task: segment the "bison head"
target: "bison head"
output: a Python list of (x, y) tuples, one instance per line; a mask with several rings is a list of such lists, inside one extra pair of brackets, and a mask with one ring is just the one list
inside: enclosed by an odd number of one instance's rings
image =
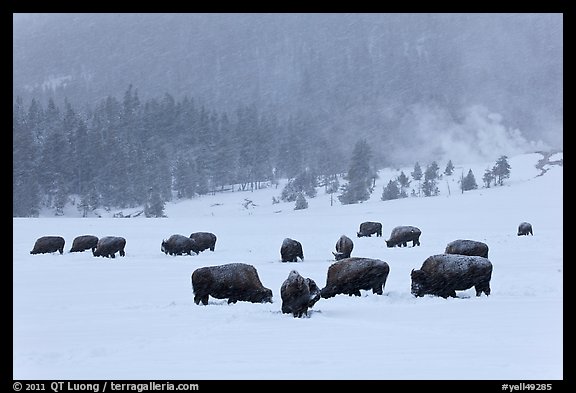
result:
[(423, 296), (428, 292), (426, 291), (427, 285), (427, 273), (421, 270), (416, 270), (412, 269), (411, 274), (411, 292), (414, 296), (419, 297)]
[(272, 299), (273, 295), (271, 290), (267, 288), (264, 288), (263, 290), (255, 292), (252, 296), (252, 297), (251, 301), (255, 303), (273, 303)]
[(166, 255), (168, 252), (168, 250), (166, 248), (166, 240), (163, 240), (161, 244), (161, 251), (165, 253)]
[(388, 248), (392, 248), (396, 245), (395, 244), (394, 242), (389, 240), (385, 240), (386, 244)]

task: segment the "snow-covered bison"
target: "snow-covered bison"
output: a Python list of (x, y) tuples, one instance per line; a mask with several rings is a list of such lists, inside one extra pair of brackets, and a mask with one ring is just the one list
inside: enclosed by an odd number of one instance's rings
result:
[(197, 255), (197, 252), (193, 250), (198, 249), (197, 248), (195, 241), (192, 239), (183, 235), (175, 234), (170, 236), (168, 240), (163, 240), (161, 244), (161, 251), (168, 255), (182, 255), (184, 254), (191, 255), (192, 251), (194, 251)]
[(285, 238), (282, 243), (280, 252), (281, 254), (281, 258), (282, 262), (297, 262), (299, 257), (302, 262), (304, 259), (304, 257), (301, 243), (293, 239), (289, 238)]
[(96, 249), (99, 238), (93, 235), (84, 235), (78, 236), (73, 240), (72, 248), (71, 246), (70, 252), (82, 252), (90, 249), (93, 251)]
[(519, 224), (518, 231), (517, 235), (519, 236), (528, 235), (528, 234), (533, 235), (532, 226), (530, 223), (526, 222), (521, 222), (523, 223)]
[(272, 291), (262, 285), (255, 267), (244, 263), (232, 263), (223, 265), (203, 267), (194, 270), (191, 276), (191, 280), (195, 303), (198, 304), (208, 305), (209, 296), (219, 299), (228, 299), (228, 304), (240, 301), (244, 301), (256, 303), (272, 302)]
[(327, 274), (326, 286), (321, 290), (321, 297), (326, 299), (333, 297), (338, 294), (343, 294), (361, 296), (360, 290), (371, 290), (375, 294), (382, 295), (383, 291), (389, 272), (389, 266), (386, 262), (376, 259), (352, 257), (333, 263), (329, 268)]
[(215, 245), (217, 238), (213, 233), (207, 232), (195, 232), (190, 235), (190, 239), (193, 239), (196, 244), (192, 250), (198, 254), (198, 253), (208, 249), (211, 251), (215, 251)]
[(390, 248), (398, 246), (403, 247), (407, 247), (407, 242), (412, 241), (412, 246), (420, 246), (419, 238), (421, 234), (421, 230), (419, 228), (412, 226), (396, 226), (392, 231), (389, 240), (385, 240), (388, 248)]
[(472, 256), (480, 256), (488, 259), (488, 252), (489, 250), (488, 245), (482, 242), (472, 240), (458, 239), (447, 244), (445, 251), (446, 254), (456, 254)]
[(308, 314), (308, 308), (312, 308), (315, 303), (320, 299), (320, 290), (316, 284), (312, 279), (302, 277), (296, 270), (292, 270), (289, 274), (287, 279), (283, 283), (281, 287), (282, 313), (292, 313), (293, 317), (298, 318)]
[(118, 252), (120, 256), (124, 257), (125, 253), (124, 249), (126, 244), (126, 240), (122, 237), (112, 236), (107, 236), (99, 239), (96, 249), (93, 251), (93, 255), (96, 257), (100, 256), (110, 258), (115, 258), (115, 253)]
[(490, 295), (490, 282), (493, 268), (491, 262), (486, 258), (478, 256), (472, 256), (453, 254), (441, 254), (431, 256), (425, 260), (419, 270), (412, 270), (411, 275), (411, 292), (415, 297), (420, 297), (428, 294), (445, 298), (452, 297), (456, 297), (456, 291), (465, 290), (475, 287), (476, 292), (476, 296), (480, 296), (483, 291), (486, 295)]
[(378, 222), (364, 222), (360, 224), (359, 232), (358, 230), (357, 235), (357, 237), (371, 237), (372, 234), (376, 234), (377, 238), (382, 236), (382, 224)]
[(57, 236), (43, 236), (36, 240), (33, 248), (30, 252), (30, 254), (35, 254), (50, 253), (58, 251), (61, 255), (63, 253), (65, 242), (64, 238)]
[(353, 242), (348, 236), (342, 235), (337, 242), (335, 247), (336, 249), (336, 253), (332, 252), (336, 260), (340, 260), (342, 259), (349, 258), (353, 249)]

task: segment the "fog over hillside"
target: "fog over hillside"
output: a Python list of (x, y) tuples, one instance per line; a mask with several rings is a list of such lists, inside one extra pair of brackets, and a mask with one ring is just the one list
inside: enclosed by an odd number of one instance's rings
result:
[(476, 154), (485, 160), (487, 152), (513, 154), (545, 146), (559, 149), (563, 143), (563, 14), (346, 14), (16, 14), (13, 19), (13, 95), (28, 101), (33, 97), (45, 102), (51, 96), (60, 106), (65, 97), (76, 108), (93, 108), (108, 96), (121, 97), (131, 83), (142, 101), (170, 94), (179, 100), (188, 95), (210, 109), (232, 113), (241, 105), (255, 105), (260, 111), (273, 113), (281, 119), (305, 119), (311, 132), (324, 134), (348, 147), (351, 139), (368, 138), (376, 151), (385, 152), (388, 161), (410, 163), (417, 157), (428, 161), (454, 148), (467, 157)]

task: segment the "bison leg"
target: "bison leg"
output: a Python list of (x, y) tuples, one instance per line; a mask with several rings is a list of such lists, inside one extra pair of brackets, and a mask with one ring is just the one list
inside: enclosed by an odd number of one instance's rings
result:
[(210, 251), (214, 251), (215, 250), (215, 246), (211, 246), (213, 247), (210, 247)]
[(476, 296), (480, 296), (482, 293), (483, 292), (488, 296), (489, 296), (491, 291), (490, 288), (489, 283), (481, 283), (475, 286), (476, 293)]
[(107, 256), (107, 257), (114, 258), (115, 258), (115, 253), (112, 253)]
[(413, 247), (418, 246), (420, 246), (420, 243), (418, 239), (414, 239), (416, 240), (413, 240)]
[(383, 293), (382, 285), (378, 285), (372, 288), (373, 293), (378, 295), (382, 295)]
[(125, 251), (124, 250), (120, 250), (119, 252), (120, 256), (124, 257), (125, 255)]

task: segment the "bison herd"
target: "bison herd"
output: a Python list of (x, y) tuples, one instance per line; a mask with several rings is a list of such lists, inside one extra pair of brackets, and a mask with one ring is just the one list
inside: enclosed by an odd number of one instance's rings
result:
[[(308, 310), (321, 298), (328, 299), (339, 294), (361, 296), (360, 290), (372, 290), (373, 294), (382, 295), (390, 270), (388, 263), (378, 259), (350, 256), (355, 245), (349, 237), (342, 235), (336, 243), (333, 255), (336, 261), (328, 267), (325, 285), (321, 290), (312, 279), (303, 277), (295, 270), (291, 270), (280, 289), (282, 303), (281, 311), (299, 318), (308, 314)], [(416, 297), (431, 295), (445, 298), (456, 297), (456, 292), (474, 287), (477, 295), (490, 295), (490, 283), (492, 272), (492, 265), (488, 258), (488, 246), (482, 242), (465, 239), (457, 239), (447, 244), (443, 254), (432, 255), (425, 260), (420, 268), (411, 270), (411, 293)], [(209, 296), (219, 299), (227, 299), (228, 304), (243, 301), (255, 303), (272, 302), (273, 295), (271, 289), (264, 287), (254, 266), (243, 263), (231, 263), (222, 265), (200, 267), (193, 271), (191, 280), (195, 303), (207, 305)], [(216, 236), (209, 232), (196, 232), (188, 236), (174, 234), (161, 242), (161, 252), (172, 255), (196, 255), (205, 250), (215, 251)], [(93, 255), (114, 258), (116, 253), (124, 258), (126, 241), (123, 237), (109, 236), (99, 238), (93, 235), (83, 235), (74, 238), (70, 252), (80, 252), (91, 250)], [(412, 242), (412, 247), (420, 246), (421, 229), (413, 226), (396, 226), (391, 232), (389, 239), (385, 240), (387, 247), (407, 247), (408, 242)], [(30, 254), (52, 253), (57, 252), (63, 254), (65, 240), (60, 236), (44, 236), (37, 239)], [(296, 240), (285, 237), (280, 248), (281, 262), (295, 262), (304, 260), (302, 245)], [(362, 222), (357, 237), (382, 236), (382, 225), (377, 222)], [(532, 234), (532, 225), (523, 221), (518, 228), (518, 236)]]

